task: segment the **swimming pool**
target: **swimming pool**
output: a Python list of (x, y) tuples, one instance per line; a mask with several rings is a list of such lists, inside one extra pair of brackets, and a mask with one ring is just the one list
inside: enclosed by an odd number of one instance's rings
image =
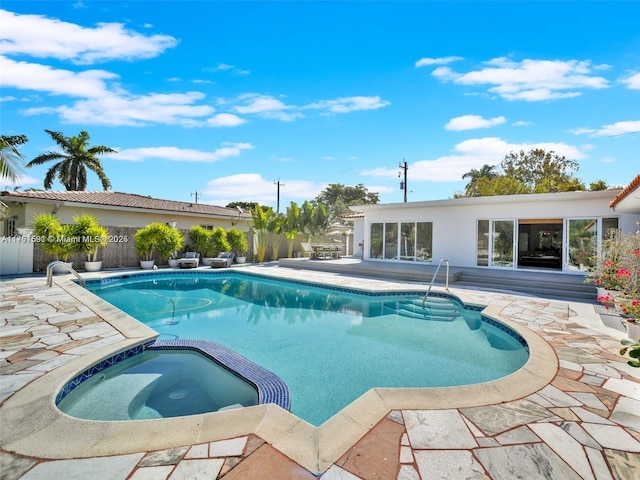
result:
[(498, 322), (482, 318), (478, 309), (465, 309), (459, 301), (433, 294), (426, 309), (422, 309), (420, 292), (366, 294), (352, 290), (322, 287), (302, 282), (286, 282), (238, 272), (200, 272), (170, 273), (158, 272), (130, 275), (86, 282), (89, 290), (156, 330), (162, 339), (205, 339), (225, 345), (282, 378), (289, 387), (292, 413), (318, 426), (372, 387), (431, 387), (461, 385), (485, 382), (505, 376), (520, 368), (527, 361), (528, 351), (519, 335)]

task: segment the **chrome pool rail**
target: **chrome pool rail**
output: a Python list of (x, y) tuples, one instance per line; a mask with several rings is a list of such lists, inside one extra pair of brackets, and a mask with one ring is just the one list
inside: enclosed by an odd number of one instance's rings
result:
[(449, 274), (450, 264), (448, 259), (441, 259), (438, 265), (432, 278), (426, 293), (423, 299), (422, 305), (424, 309), (426, 302), (441, 266), (444, 263), (446, 263), (446, 268), (445, 289), (449, 291)]
[(79, 280), (80, 284), (84, 287), (86, 287), (85, 279), (80, 276), (77, 271), (73, 269), (74, 268), (67, 263), (59, 260), (51, 262), (47, 265), (46, 272), (46, 281), (48, 287), (52, 287), (53, 266), (54, 267), (59, 265), (63, 266)]

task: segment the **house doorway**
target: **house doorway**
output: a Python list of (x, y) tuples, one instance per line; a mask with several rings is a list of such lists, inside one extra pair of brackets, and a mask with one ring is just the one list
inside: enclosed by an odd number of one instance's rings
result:
[(518, 261), (517, 266), (520, 268), (536, 268), (558, 270), (562, 270), (563, 232), (563, 219), (520, 219), (518, 222), (518, 240), (517, 257)]

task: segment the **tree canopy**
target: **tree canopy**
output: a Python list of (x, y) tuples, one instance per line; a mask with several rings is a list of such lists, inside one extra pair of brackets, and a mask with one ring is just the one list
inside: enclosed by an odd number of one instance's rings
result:
[(89, 134), (85, 131), (81, 131), (78, 136), (66, 137), (60, 132), (45, 130), (58, 145), (63, 152), (55, 152), (51, 151), (38, 156), (29, 162), (26, 166), (31, 167), (49, 162), (56, 162), (48, 171), (45, 177), (44, 184), (45, 189), (50, 190), (56, 177), (68, 191), (85, 190), (87, 186), (87, 169), (92, 170), (99, 178), (105, 191), (111, 188), (111, 183), (104, 171), (101, 163), (97, 156), (106, 153), (117, 153), (114, 149), (101, 145), (89, 147)]
[(327, 210), (329, 218), (329, 223), (333, 223), (337, 221), (341, 215), (349, 212), (349, 206), (354, 205), (375, 204), (379, 203), (379, 194), (375, 192), (370, 192), (362, 183), (355, 186), (347, 186), (340, 184), (331, 184), (320, 193), (312, 202), (317, 205), (324, 205)]
[[(461, 177), (472, 179), (465, 188), (464, 194), (458, 194), (457, 197), (463, 196), (470, 197), (479, 195), (483, 196), (525, 194), (530, 193), (547, 193), (551, 191), (572, 191), (585, 190), (585, 185), (581, 180), (574, 176), (580, 167), (577, 162), (539, 148), (534, 148), (529, 151), (511, 152), (505, 156), (500, 165), (502, 173), (495, 172), (496, 166), (485, 165), (479, 170), (473, 169)], [(597, 184), (598, 188), (603, 185)]]

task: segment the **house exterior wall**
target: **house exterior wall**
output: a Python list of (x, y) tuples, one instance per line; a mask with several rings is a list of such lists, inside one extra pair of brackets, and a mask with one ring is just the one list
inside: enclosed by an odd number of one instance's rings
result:
[[(99, 221), (101, 225), (106, 227), (117, 226), (143, 227), (154, 222), (166, 223), (174, 220), (178, 229), (188, 229), (195, 225), (204, 225), (229, 229), (233, 226), (244, 232), (249, 230), (247, 223), (233, 218), (215, 218), (210, 216), (187, 215), (176, 212), (136, 211), (123, 209), (114, 210), (118, 207), (98, 208), (93, 206), (81, 207), (63, 205), (54, 212), (62, 224), (68, 224), (73, 223), (73, 216), (87, 214), (95, 216)], [(32, 221), (33, 215), (55, 211), (55, 205), (45, 204), (27, 203), (23, 208), (23, 212), (16, 212), (19, 216), (18, 222), (24, 221), (24, 225), (28, 226)], [(15, 210), (11, 209), (12, 215)]]
[(364, 212), (364, 219), (354, 219), (354, 235), (356, 244), (360, 242), (357, 235), (361, 234), (365, 244), (364, 259), (371, 259), (369, 251), (371, 224), (375, 223), (422, 222), (433, 222), (432, 262), (437, 264), (440, 259), (447, 258), (452, 265), (463, 267), (476, 267), (477, 221), (481, 219), (486, 220), (552, 219), (564, 219), (619, 218), (619, 228), (626, 232), (637, 230), (640, 215), (615, 212), (608, 206), (619, 190), (597, 192), (578, 192), (469, 198), (423, 202), (357, 206), (353, 210)]

